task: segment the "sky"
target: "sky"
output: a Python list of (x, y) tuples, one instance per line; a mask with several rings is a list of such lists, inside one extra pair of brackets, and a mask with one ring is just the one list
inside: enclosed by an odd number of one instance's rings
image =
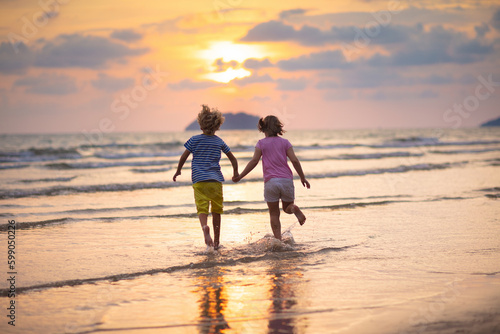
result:
[(205, 104), (224, 112), (246, 112), (257, 116), (276, 115), (285, 123), (285, 129), (427, 128), (453, 128), (472, 127), (500, 116), (500, 1), (367, 0), (341, 1), (311, 0), (307, 1), (219, 0), (162, 1), (90, 0), (0, 0), (0, 133), (68, 133), (101, 134), (132, 131), (183, 131)]

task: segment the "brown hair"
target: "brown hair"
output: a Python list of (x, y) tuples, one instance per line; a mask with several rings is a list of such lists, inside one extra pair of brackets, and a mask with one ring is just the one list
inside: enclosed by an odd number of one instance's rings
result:
[(217, 131), (224, 122), (225, 119), (221, 112), (220, 112), (215, 108), (210, 109), (207, 105), (202, 105), (202, 110), (199, 112), (197, 120), (199, 124), (201, 129), (207, 134), (212, 135)]
[(270, 136), (274, 136), (281, 135), (285, 132), (283, 129), (283, 125), (279, 119), (276, 116), (270, 115), (263, 118), (261, 118), (258, 123), (258, 130)]

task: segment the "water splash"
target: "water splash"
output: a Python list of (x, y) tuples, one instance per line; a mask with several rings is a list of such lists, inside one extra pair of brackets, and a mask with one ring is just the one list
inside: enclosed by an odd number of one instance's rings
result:
[(285, 230), (282, 234), (282, 239), (284, 235), (288, 233), (292, 234), (291, 233), (291, 230), (296, 226), (297, 222), (297, 221), (292, 224), (286, 229)]

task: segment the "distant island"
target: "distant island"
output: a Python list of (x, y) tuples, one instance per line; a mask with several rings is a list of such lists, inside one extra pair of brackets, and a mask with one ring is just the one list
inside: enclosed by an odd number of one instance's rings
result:
[(492, 120), (491, 120), (480, 125), (482, 127), (483, 127), (500, 126), (500, 116), (499, 118)]
[[(257, 130), (257, 124), (260, 118), (259, 117), (242, 112), (236, 113), (223, 113), (225, 120), (220, 129), (223, 130), (241, 130), (248, 129)], [(185, 131), (200, 130), (199, 123), (195, 120), (186, 127)]]

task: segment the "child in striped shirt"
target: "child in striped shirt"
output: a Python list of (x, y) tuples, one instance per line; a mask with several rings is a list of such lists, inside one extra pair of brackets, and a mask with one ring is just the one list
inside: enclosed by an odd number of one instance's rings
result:
[[(194, 155), (191, 164), (192, 174), (192, 180), (194, 192), (195, 202), (206, 245), (218, 249), (220, 241), (220, 235), (221, 215), (223, 212), (223, 198), (222, 183), (224, 180), (219, 163), (221, 156), (221, 151), (225, 153), (229, 159), (233, 167), (233, 177), (238, 176), (238, 166), (237, 161), (230, 149), (221, 138), (214, 134), (224, 122), (224, 118), (220, 112), (216, 109), (211, 110), (207, 105), (203, 105), (197, 119), (203, 133), (192, 137), (183, 145), (186, 149), (180, 158), (177, 170), (172, 180), (176, 181), (177, 176), (181, 175), (181, 170), (185, 162), (191, 153)], [(211, 205), (211, 209), (214, 234), (213, 241), (210, 234), (210, 229), (207, 223), (209, 211), (209, 205)]]

